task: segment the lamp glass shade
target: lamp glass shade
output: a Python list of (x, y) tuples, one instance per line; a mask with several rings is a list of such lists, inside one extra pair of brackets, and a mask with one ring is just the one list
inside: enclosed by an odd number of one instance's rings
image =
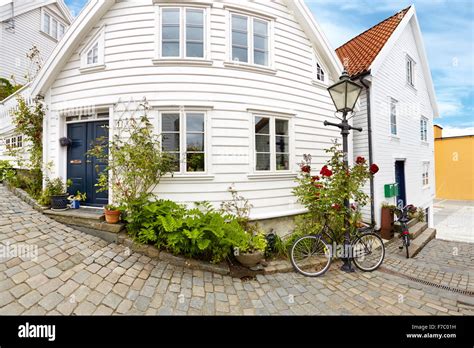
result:
[(353, 110), (362, 90), (362, 87), (355, 83), (351, 81), (347, 78), (348, 79), (343, 79), (332, 86), (328, 88), (329, 93), (338, 112), (349, 112), (353, 111)]
[(347, 96), (346, 99), (346, 107), (348, 111), (353, 111), (356, 103), (360, 95), (362, 88), (358, 85), (347, 80), (346, 85)]

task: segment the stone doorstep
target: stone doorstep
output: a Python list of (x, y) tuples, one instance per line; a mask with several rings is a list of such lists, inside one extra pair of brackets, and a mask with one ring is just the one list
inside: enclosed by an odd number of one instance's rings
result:
[(99, 215), (96, 213), (86, 213), (86, 214), (67, 211), (63, 212), (58, 212), (50, 210), (47, 210), (43, 213), (58, 222), (69, 225), (75, 226), (79, 226), (101, 231), (112, 233), (118, 233), (124, 229), (125, 225), (123, 224), (109, 224), (103, 221), (103, 215)]
[(410, 258), (412, 258), (416, 256), (431, 240), (435, 239), (436, 235), (436, 229), (431, 228), (427, 228), (427, 229), (417, 236), (417, 238), (411, 241), (410, 250)]

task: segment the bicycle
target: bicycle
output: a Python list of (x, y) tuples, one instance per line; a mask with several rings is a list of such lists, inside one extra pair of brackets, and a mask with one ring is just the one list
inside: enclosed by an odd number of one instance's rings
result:
[(408, 213), (414, 209), (417, 210), (414, 206), (410, 204), (402, 208), (396, 208), (395, 211), (398, 217), (399, 214), (400, 216), (398, 219), (401, 225), (401, 230), (402, 246), (399, 246), (399, 251), (406, 247), (406, 258), (410, 258), (409, 257), (410, 235), (408, 225), (409, 220)]
[[(330, 244), (336, 245), (337, 237), (335, 233), (327, 223), (327, 218), (320, 233), (304, 236), (296, 240), (291, 248), (290, 257), (292, 264), (296, 271), (306, 276), (315, 277), (323, 275), (329, 268), (334, 257), (334, 251)], [(349, 256), (359, 270), (366, 272), (371, 272), (379, 268), (383, 261), (385, 256), (385, 246), (380, 236), (374, 232), (374, 226), (365, 226), (364, 228), (358, 229), (350, 245)]]

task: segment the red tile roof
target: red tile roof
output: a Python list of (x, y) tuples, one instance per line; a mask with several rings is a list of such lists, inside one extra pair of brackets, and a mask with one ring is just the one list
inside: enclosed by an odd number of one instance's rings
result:
[(340, 47), (336, 49), (336, 53), (346, 69), (349, 75), (353, 76), (368, 72), (373, 62), (406, 14), (411, 6), (403, 10), (388, 18), (352, 39)]

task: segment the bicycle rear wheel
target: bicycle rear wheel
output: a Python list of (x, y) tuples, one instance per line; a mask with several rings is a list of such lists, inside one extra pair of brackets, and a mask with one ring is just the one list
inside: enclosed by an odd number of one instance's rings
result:
[(306, 276), (315, 277), (324, 274), (329, 268), (331, 261), (331, 256), (332, 254), (329, 246), (322, 240), (320, 236), (312, 236), (310, 235), (302, 237), (295, 241), (295, 242), (291, 248), (291, 252), (290, 254), (293, 267), (300, 273)]
[(358, 237), (354, 242), (352, 246), (353, 258), (354, 263), (356, 267), (363, 271), (368, 272), (376, 270), (382, 263), (384, 259), (385, 255), (385, 248), (381, 237), (371, 231), (370, 233), (366, 233)]
[(402, 238), (404, 238), (404, 243), (406, 250), (406, 257), (408, 260), (409, 256), (409, 248), (410, 242), (409, 237), (410, 236), (406, 235)]

